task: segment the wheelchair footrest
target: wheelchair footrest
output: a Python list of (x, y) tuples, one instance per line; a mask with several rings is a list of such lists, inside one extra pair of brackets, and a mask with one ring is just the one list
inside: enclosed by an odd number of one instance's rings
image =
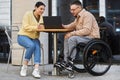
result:
[(74, 72), (73, 70), (72, 72), (71, 72), (68, 74), (68, 78), (72, 78), (71, 79), (75, 77)]

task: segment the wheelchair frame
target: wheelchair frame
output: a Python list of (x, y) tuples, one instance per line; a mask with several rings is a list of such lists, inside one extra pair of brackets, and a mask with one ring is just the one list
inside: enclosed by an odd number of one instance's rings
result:
[[(102, 40), (98, 39), (94, 39), (90, 40), (87, 44), (84, 43), (80, 43), (71, 50), (70, 54), (72, 54), (72, 52), (76, 49), (77, 49), (77, 53), (75, 54), (81, 54), (82, 52), (82, 59), (80, 59), (81, 61), (80, 64), (76, 64), (75, 62), (74, 64), (75, 60), (72, 62), (74, 63), (72, 66), (73, 70), (69, 75), (69, 77), (72, 76), (74, 71), (81, 72), (87, 72), (91, 74), (91, 75), (98, 76), (104, 75), (110, 68), (112, 63), (112, 52), (108, 44)], [(82, 66), (84, 67), (78, 66), (81, 65), (82, 62), (83, 65)], [(77, 62), (79, 62), (78, 60)]]
[[(94, 39), (90, 41), (84, 46), (83, 51), (83, 61), (84, 69), (79, 68), (79, 71), (77, 67), (76, 67), (73, 69), (79, 72), (85, 71), (84, 72), (86, 71), (91, 74), (95, 76), (100, 76), (104, 74), (110, 69), (112, 62), (112, 53), (110, 48), (108, 44), (107, 44), (103, 41), (98, 39)], [(82, 43), (79, 43), (79, 47), (80, 49), (80, 44)], [(99, 66), (100, 68), (98, 72), (98, 70)], [(73, 48), (72, 52), (74, 50)]]

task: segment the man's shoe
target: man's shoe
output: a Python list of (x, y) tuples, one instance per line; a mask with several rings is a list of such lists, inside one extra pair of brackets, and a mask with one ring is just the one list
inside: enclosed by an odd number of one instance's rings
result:
[(22, 66), (20, 73), (20, 76), (24, 76), (22, 77), (27, 76), (27, 66)]
[(58, 62), (54, 64), (54, 67), (57, 67), (61, 69), (66, 69), (70, 71), (72, 71), (72, 67), (71, 64), (64, 61), (60, 62)]
[(72, 61), (66, 62), (65, 61), (61, 64), (66, 70), (71, 71), (73, 71), (73, 62)]
[(66, 68), (68, 65), (69, 64), (65, 61), (62, 61), (60, 65), (61, 65), (62, 68)]
[(60, 64), (62, 63), (58, 62), (54, 64), (54, 68), (55, 67), (61, 68), (61, 65)]
[(66, 70), (71, 71), (73, 71), (72, 66), (66, 66)]
[(34, 78), (35, 77), (36, 78), (40, 78), (41, 76), (39, 72), (39, 69), (34, 69), (32, 74)]
[(74, 65), (73, 61), (69, 61), (68, 63), (71, 67), (72, 66)]

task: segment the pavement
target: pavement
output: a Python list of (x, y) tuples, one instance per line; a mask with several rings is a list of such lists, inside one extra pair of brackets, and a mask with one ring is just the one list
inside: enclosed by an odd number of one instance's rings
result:
[[(53, 70), (53, 66), (54, 65), (50, 64), (45, 65), (45, 66), (44, 70), (45, 69), (43, 72), (43, 68), (44, 67), (40, 66), (41, 75), (41, 78), (39, 79), (35, 79), (37, 78), (32, 77), (31, 72), (32, 74), (32, 68), (30, 65), (28, 68), (28, 75), (25, 77), (21, 77), (19, 74), (20, 70), (20, 66), (14, 66), (10, 64), (8, 69), (8, 73), (7, 70), (7, 64), (5, 63), (0, 63), (0, 80), (72, 80), (71, 78), (68, 78), (68, 74), (67, 74), (56, 76), (46, 74), (47, 72), (48, 74), (48, 72)], [(101, 76), (94, 76), (86, 72), (87, 73), (79, 73), (75, 72), (75, 77), (72, 79), (75, 80), (120, 80), (120, 65), (115, 64), (113, 65), (112, 65), (109, 71), (105, 74)]]

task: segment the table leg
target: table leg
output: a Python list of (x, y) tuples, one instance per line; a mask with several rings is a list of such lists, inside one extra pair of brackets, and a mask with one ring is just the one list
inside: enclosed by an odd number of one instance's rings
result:
[[(54, 65), (57, 61), (57, 55), (58, 57), (57, 48), (57, 33), (53, 33), (54, 39), (53, 38), (54, 42), (54, 54), (53, 63)], [(53, 70), (52, 75), (58, 75), (58, 72), (56, 67), (54, 67)]]
[[(53, 40), (54, 46), (53, 51), (54, 49), (53, 54), (54, 52), (53, 56), (54, 54), (53, 61), (53, 66), (57, 61), (58, 56), (57, 49), (57, 33), (53, 33)], [(59, 75), (59, 72), (57, 68), (55, 67), (54, 66), (52, 72), (48, 72), (49, 75)]]

